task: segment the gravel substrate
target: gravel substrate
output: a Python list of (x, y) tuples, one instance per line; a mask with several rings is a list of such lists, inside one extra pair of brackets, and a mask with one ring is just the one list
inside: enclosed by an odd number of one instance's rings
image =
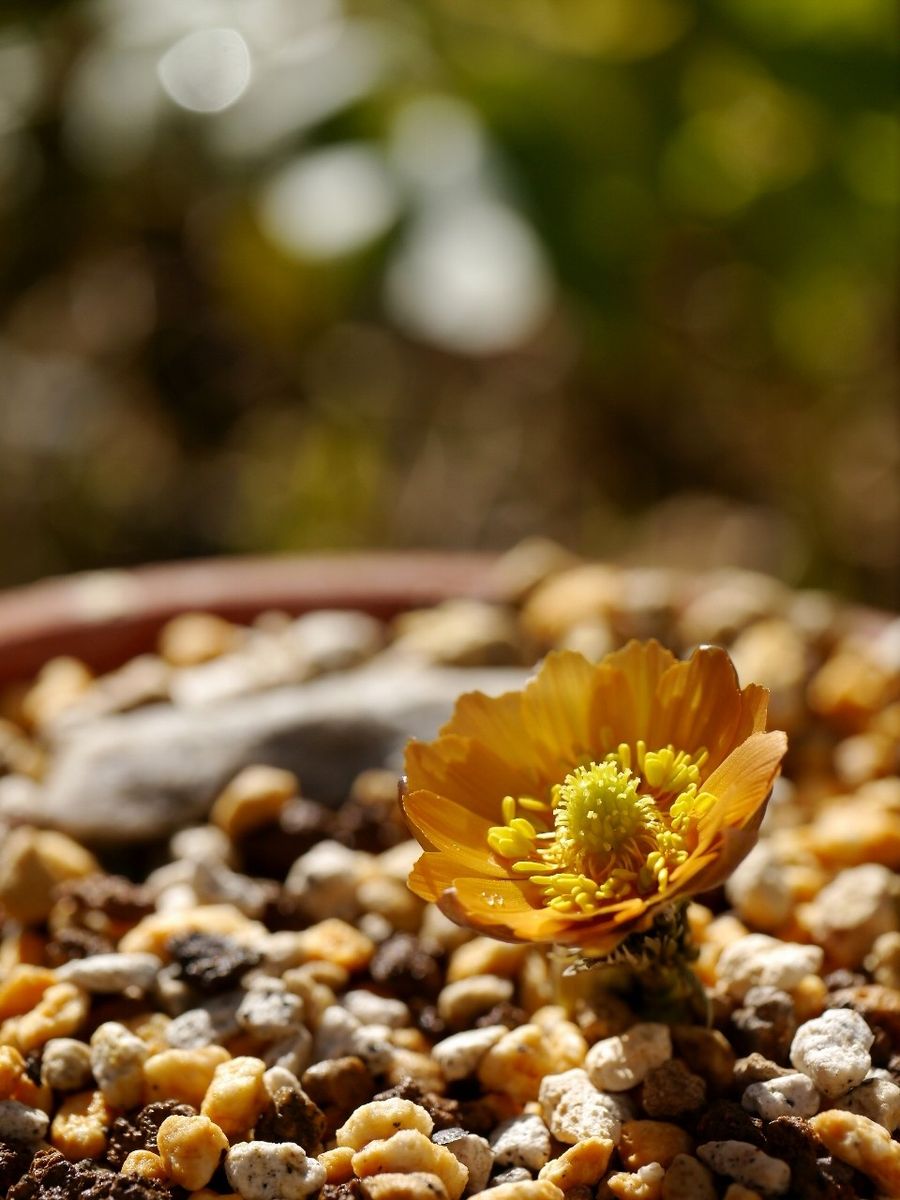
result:
[[(537, 544), (511, 554), (498, 568), (508, 604), (462, 601), (402, 617), (389, 628), (362, 614), (317, 613), (294, 622), (272, 613), (248, 630), (200, 614), (175, 620), (162, 634), (158, 651), (96, 680), (81, 663), (60, 659), (1, 701), (0, 752), (0, 1195), (8, 1200), (205, 1200), (235, 1195), (247, 1200), (451, 1200), (483, 1194), (494, 1200), (745, 1200), (773, 1196), (820, 1200), (900, 1196), (900, 689), (900, 620), (856, 611), (821, 593), (795, 592), (763, 576), (722, 572), (703, 579), (569, 562), (560, 550)], [(654, 1024), (611, 993), (560, 1001), (545, 950), (473, 937), (409, 893), (405, 878), (417, 855), (396, 806), (397, 758), (408, 733), (431, 736), (466, 683), (496, 691), (515, 683), (550, 646), (568, 646), (596, 658), (633, 636), (656, 636), (679, 654), (701, 641), (728, 645), (742, 678), (771, 687), (770, 727), (786, 729), (792, 744), (757, 846), (721, 892), (702, 897), (688, 910), (713, 1027)]]

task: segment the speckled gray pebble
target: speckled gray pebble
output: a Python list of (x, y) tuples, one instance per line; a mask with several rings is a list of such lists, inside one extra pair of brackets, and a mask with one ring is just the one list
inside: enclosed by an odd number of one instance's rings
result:
[(481, 1191), (486, 1187), (495, 1159), (494, 1152), (485, 1138), (460, 1128), (451, 1128), (437, 1131), (432, 1136), (432, 1141), (447, 1148), (469, 1171), (467, 1189), (470, 1193)]
[(744, 1091), (741, 1102), (746, 1110), (767, 1120), (773, 1120), (782, 1116), (796, 1116), (806, 1118), (813, 1116), (819, 1110), (820, 1096), (811, 1080), (803, 1073), (792, 1073), (769, 1080), (750, 1084)]
[(163, 964), (159, 958), (149, 953), (106, 953), (75, 959), (65, 963), (57, 969), (58, 980), (72, 983), (92, 993), (119, 993), (131, 989), (144, 993), (152, 987)]
[(232, 991), (211, 998), (202, 1005), (188, 1010), (175, 1017), (166, 1028), (165, 1037), (169, 1045), (175, 1048), (191, 1049), (226, 1041), (241, 1031), (237, 1019), (237, 1013), (244, 996), (244, 992)]
[(41, 1110), (13, 1100), (2, 1100), (0, 1104), (0, 1141), (17, 1141), (28, 1142), (39, 1141), (45, 1137), (49, 1124), (49, 1116)]
[(548, 1162), (551, 1156), (551, 1139), (547, 1126), (538, 1115), (521, 1115), (502, 1122), (489, 1137), (495, 1163), (502, 1166), (523, 1167), (534, 1173)]
[(519, 1167), (515, 1167), (499, 1173), (491, 1179), (488, 1186), (492, 1188), (514, 1183), (529, 1182), (533, 1179), (532, 1175), (527, 1169)]
[(795, 1068), (808, 1076), (823, 1095), (833, 1098), (843, 1094), (863, 1081), (871, 1068), (870, 1048), (874, 1040), (874, 1035), (865, 1020), (859, 1014), (847, 1009), (828, 1009), (820, 1016), (805, 1023), (798, 1028), (791, 1045), (790, 1060)]
[(696, 1149), (698, 1158), (717, 1173), (724, 1175), (747, 1187), (756, 1189), (766, 1195), (784, 1195), (790, 1186), (791, 1173), (789, 1165), (785, 1162), (771, 1157), (750, 1143), (736, 1140), (709, 1141)]
[(303, 1003), (300, 997), (283, 989), (259, 987), (247, 992), (236, 1012), (236, 1019), (241, 1028), (263, 1041), (270, 1041), (287, 1036), (303, 1022)]
[(292, 1142), (277, 1143), (260, 1141), (238, 1143), (230, 1148), (225, 1159), (225, 1172), (230, 1185), (245, 1200), (301, 1200), (319, 1191), (326, 1181), (326, 1171), (315, 1158), (308, 1158), (302, 1147)]

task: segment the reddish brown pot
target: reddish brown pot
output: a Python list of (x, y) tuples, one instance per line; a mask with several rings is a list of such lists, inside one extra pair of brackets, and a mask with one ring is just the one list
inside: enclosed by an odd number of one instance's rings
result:
[(247, 622), (266, 610), (281, 610), (295, 615), (321, 608), (359, 609), (381, 618), (456, 596), (492, 597), (492, 556), (479, 554), (407, 552), (215, 559), (81, 574), (50, 580), (0, 593), (0, 683), (29, 677), (51, 658), (60, 654), (75, 655), (96, 670), (108, 670), (152, 646), (161, 626), (174, 615), (188, 611), (208, 611), (239, 622)]

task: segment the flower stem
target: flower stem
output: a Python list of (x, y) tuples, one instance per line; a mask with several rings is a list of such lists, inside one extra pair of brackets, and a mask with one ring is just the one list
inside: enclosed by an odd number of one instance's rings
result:
[(567, 953), (559, 948), (554, 949), (553, 968), (559, 1002), (570, 1008), (603, 992), (619, 996), (644, 1018), (671, 1023), (696, 1022), (708, 1024), (710, 1020), (709, 1003), (702, 984), (690, 967), (698, 954), (691, 941), (686, 914), (687, 902), (679, 902), (661, 910), (648, 930), (631, 934), (608, 956), (596, 957)]

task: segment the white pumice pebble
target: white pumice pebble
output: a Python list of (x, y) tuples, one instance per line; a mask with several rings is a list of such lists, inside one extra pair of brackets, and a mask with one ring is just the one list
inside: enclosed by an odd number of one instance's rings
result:
[(839, 1096), (862, 1082), (871, 1068), (870, 1048), (875, 1040), (872, 1031), (861, 1015), (848, 1009), (828, 1009), (820, 1016), (801, 1025), (794, 1036), (790, 1051), (790, 1061), (795, 1068), (808, 1076), (823, 1095), (830, 1098)]
[(505, 1120), (490, 1135), (489, 1143), (496, 1163), (501, 1166), (520, 1167), (536, 1172), (549, 1161), (552, 1154), (550, 1132), (541, 1117), (534, 1115), (522, 1115)]
[(119, 993), (131, 989), (144, 993), (152, 987), (163, 964), (157, 956), (146, 953), (110, 953), (89, 956), (64, 963), (57, 971), (58, 980), (73, 983), (89, 992), (98, 993)]
[(764, 934), (747, 934), (727, 946), (718, 959), (717, 970), (719, 981), (734, 999), (741, 999), (752, 986), (769, 986), (789, 991), (805, 977), (821, 970), (824, 954), (820, 947), (782, 941)]
[(408, 1007), (403, 1001), (380, 996), (367, 990), (357, 989), (346, 993), (342, 1000), (343, 1006), (363, 1024), (386, 1026), (390, 1028), (403, 1028), (412, 1025), (412, 1018)]
[(621, 1035), (603, 1039), (589, 1049), (585, 1062), (585, 1068), (593, 1085), (600, 1090), (619, 1092), (629, 1090), (643, 1081), (649, 1072), (672, 1057), (672, 1045), (669, 1027), (654, 1023), (638, 1023)]
[(468, 1179), (467, 1190), (470, 1194), (481, 1190), (486, 1187), (496, 1157), (489, 1143), (485, 1138), (460, 1128), (451, 1128), (434, 1132), (431, 1139), (434, 1143), (445, 1147), (468, 1171)]
[(432, 1055), (441, 1068), (445, 1078), (448, 1082), (462, 1079), (474, 1074), (486, 1052), (510, 1031), (504, 1025), (493, 1025), (460, 1032), (438, 1042), (433, 1048)]
[(724, 1175), (749, 1188), (755, 1189), (766, 1195), (782, 1195), (788, 1192), (791, 1179), (791, 1171), (788, 1163), (770, 1156), (750, 1143), (734, 1140), (706, 1142), (697, 1148), (697, 1155), (700, 1160), (717, 1173)]
[(94, 1031), (90, 1043), (90, 1052), (92, 1072), (99, 1088), (107, 1102), (115, 1108), (128, 1109), (140, 1103), (144, 1092), (143, 1064), (149, 1053), (147, 1044), (123, 1025), (117, 1022), (110, 1021), (102, 1024)]
[(39, 1141), (45, 1137), (49, 1127), (49, 1116), (41, 1110), (13, 1100), (1, 1100), (0, 1105), (0, 1141), (17, 1141), (28, 1142)]
[(85, 1043), (72, 1038), (53, 1038), (45, 1044), (41, 1058), (41, 1083), (56, 1090), (66, 1092), (83, 1090), (92, 1078), (91, 1057), (90, 1047)]
[(784, 1116), (812, 1117), (819, 1110), (820, 1096), (811, 1080), (805, 1074), (795, 1073), (781, 1076), (772, 1080), (753, 1083), (746, 1088), (741, 1099), (742, 1106), (748, 1111), (769, 1120)]
[(845, 1094), (834, 1100), (833, 1107), (864, 1116), (884, 1127), (891, 1133), (900, 1126), (900, 1088), (893, 1081), (878, 1077), (870, 1077)]
[(314, 1158), (309, 1158), (301, 1146), (291, 1142), (278, 1142), (253, 1141), (239, 1143), (231, 1147), (225, 1158), (225, 1172), (230, 1185), (244, 1200), (302, 1200), (318, 1192), (326, 1181), (326, 1169)]
[(545, 1076), (540, 1085), (539, 1101), (544, 1119), (552, 1134), (561, 1142), (572, 1145), (584, 1139), (596, 1136), (606, 1137), (615, 1143), (619, 1139), (622, 1122), (634, 1116), (633, 1107), (626, 1097), (598, 1090), (591, 1082), (586, 1072), (580, 1068), (574, 1068), (563, 1073)]

